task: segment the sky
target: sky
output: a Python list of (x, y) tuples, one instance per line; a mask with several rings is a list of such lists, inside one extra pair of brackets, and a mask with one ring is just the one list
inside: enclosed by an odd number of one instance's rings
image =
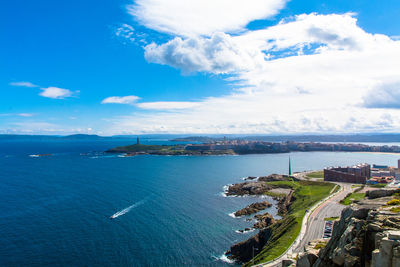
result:
[(50, 134), (59, 135), (80, 133), (106, 135), (160, 133), (195, 134), (301, 134), (394, 133), (400, 131), (400, 5), (398, 0), (377, 1), (349, 0), (119, 0), (110, 1), (46, 0), (28, 1), (14, 0), (3, 3), (0, 12), (0, 134)]

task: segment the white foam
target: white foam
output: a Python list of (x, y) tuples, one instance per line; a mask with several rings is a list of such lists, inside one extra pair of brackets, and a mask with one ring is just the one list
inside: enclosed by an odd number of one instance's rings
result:
[(229, 213), (228, 215), (233, 218), (240, 218), (236, 216), (233, 214), (236, 212), (231, 212), (233, 213)]
[(29, 157), (40, 157), (40, 156), (35, 154), (33, 155), (29, 155)]
[(117, 212), (111, 216), (109, 217), (112, 219), (114, 219), (127, 213), (132, 210), (132, 209), (137, 207), (145, 203), (149, 198), (150, 197), (147, 197), (142, 200), (137, 202), (126, 208), (122, 210)]
[(235, 232), (239, 234), (243, 234), (255, 231), (256, 230), (252, 228), (249, 230), (242, 230), (244, 231), (235, 230)]
[(230, 259), (224, 254), (218, 257), (216, 257), (216, 259), (222, 261), (226, 263), (232, 264), (236, 262), (235, 261)]
[(220, 194), (224, 197), (228, 197), (227, 193), (229, 188), (229, 186), (233, 185), (231, 184), (227, 184), (229, 185), (224, 185), (223, 188), (223, 192)]

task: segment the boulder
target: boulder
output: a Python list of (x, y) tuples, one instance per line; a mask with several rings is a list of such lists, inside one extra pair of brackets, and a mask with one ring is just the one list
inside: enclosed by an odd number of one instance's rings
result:
[(296, 266), (297, 267), (311, 267), (315, 263), (318, 258), (318, 256), (312, 253), (303, 253), (302, 255), (301, 253), (297, 261)]
[(253, 227), (257, 229), (262, 229), (268, 227), (276, 222), (272, 215), (268, 213), (264, 213), (266, 214), (259, 215), (255, 215), (255, 217), (253, 218), (257, 219), (257, 221), (254, 225)]
[(272, 206), (272, 204), (267, 201), (263, 201), (265, 202), (259, 202), (253, 203), (242, 209), (234, 213), (235, 216), (251, 215), (252, 214), (265, 209)]

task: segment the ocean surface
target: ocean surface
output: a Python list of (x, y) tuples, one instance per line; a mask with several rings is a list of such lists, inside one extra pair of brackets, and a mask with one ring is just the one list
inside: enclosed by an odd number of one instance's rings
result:
[[(224, 197), (222, 193), (225, 185), (242, 181), (242, 177), (267, 175), (273, 173), (287, 173), (289, 155), (291, 159), (293, 171), (320, 169), (327, 166), (355, 164), (361, 162), (396, 165), (400, 155), (386, 154), (330, 152), (318, 152), (233, 156), (154, 156), (146, 155), (127, 158), (97, 153), (119, 145), (125, 145), (128, 141), (53, 141), (49, 142), (15, 141), (0, 141), (0, 266), (235, 266), (224, 261), (222, 255), (234, 243), (245, 239), (255, 233), (240, 234), (234, 231), (253, 225), (244, 218), (233, 218), (230, 214), (255, 200), (249, 197)], [(145, 144), (167, 144), (168, 140), (146, 140)], [(29, 157), (41, 153), (53, 153), (47, 157)], [(276, 210), (273, 206), (267, 211), (276, 215)]]

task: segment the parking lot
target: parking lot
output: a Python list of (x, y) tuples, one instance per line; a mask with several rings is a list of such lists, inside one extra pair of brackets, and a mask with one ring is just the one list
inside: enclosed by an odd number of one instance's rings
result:
[(332, 234), (332, 230), (333, 224), (334, 221), (326, 221), (324, 227), (324, 233), (323, 238), (330, 238)]

